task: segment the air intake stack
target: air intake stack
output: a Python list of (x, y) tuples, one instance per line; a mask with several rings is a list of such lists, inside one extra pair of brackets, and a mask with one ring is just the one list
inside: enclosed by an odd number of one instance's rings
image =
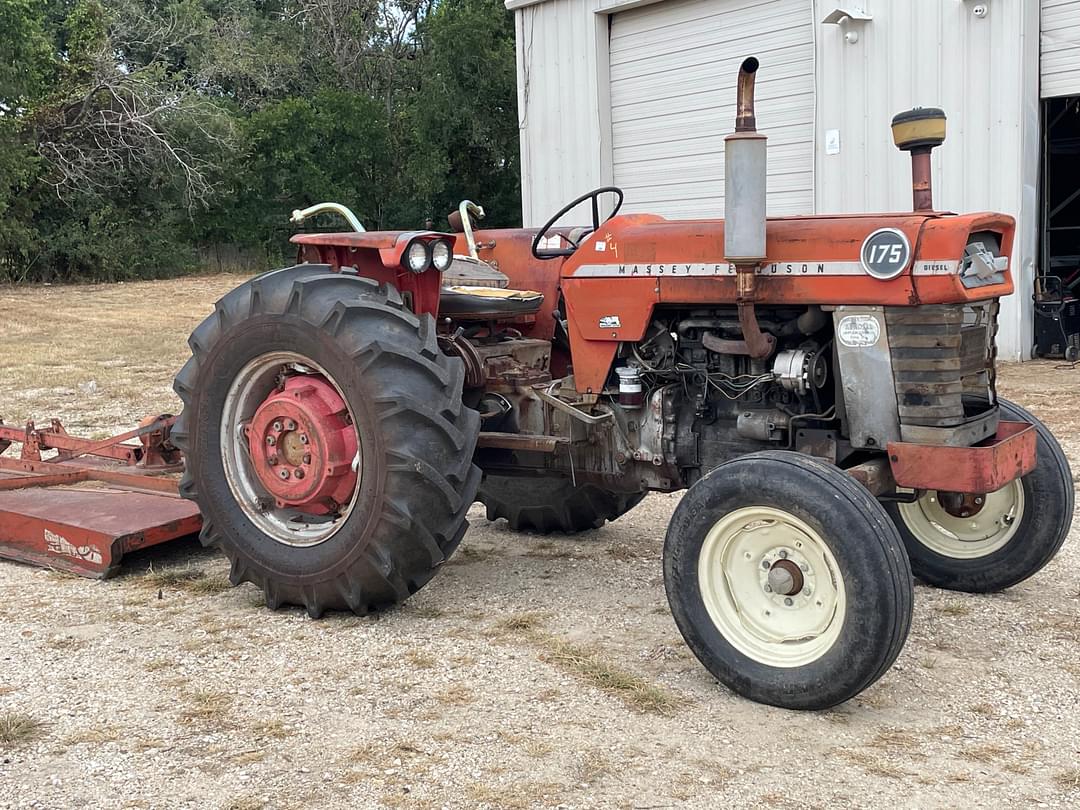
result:
[(917, 108), (894, 115), (891, 126), (894, 142), (899, 150), (911, 152), (912, 172), (913, 210), (918, 211), (933, 211), (931, 151), (944, 142), (946, 135), (946, 116), (940, 108)]

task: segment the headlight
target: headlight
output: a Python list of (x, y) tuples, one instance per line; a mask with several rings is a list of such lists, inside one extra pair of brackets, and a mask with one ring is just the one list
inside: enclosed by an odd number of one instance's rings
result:
[(432, 262), (436, 270), (442, 272), (448, 269), (453, 260), (452, 249), (449, 241), (445, 240), (439, 240), (432, 243)]
[(429, 268), (431, 261), (431, 254), (427, 246), (423, 241), (418, 240), (411, 243), (408, 247), (405, 254), (405, 263), (408, 269), (415, 273), (421, 273)]

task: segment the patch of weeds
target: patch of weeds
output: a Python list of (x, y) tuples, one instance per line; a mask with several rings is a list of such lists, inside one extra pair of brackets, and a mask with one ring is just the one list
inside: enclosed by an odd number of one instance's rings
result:
[(512, 633), (522, 633), (535, 630), (541, 625), (544, 619), (543, 614), (536, 612), (524, 612), (509, 615), (498, 620), (494, 623), (494, 630), (499, 634)]
[(189, 722), (207, 722), (218, 718), (230, 708), (233, 699), (227, 694), (207, 689), (199, 689), (183, 695), (184, 706), (181, 710), (180, 715), (183, 720)]
[(575, 778), (577, 782), (591, 783), (612, 772), (612, 765), (602, 753), (594, 750), (584, 752), (575, 768)]
[(971, 712), (984, 716), (989, 717), (993, 716), (996, 712), (996, 709), (994, 705), (990, 703), (978, 703), (980, 704), (975, 704), (969, 707)]
[(463, 565), (475, 562), (481, 562), (495, 555), (494, 550), (489, 548), (482, 548), (474, 546), (461, 546), (457, 551), (446, 563), (448, 565)]
[(71, 651), (79, 649), (86, 646), (86, 640), (70, 636), (62, 636), (58, 635), (48, 639), (46, 643), (48, 647), (58, 650), (67, 650)]
[(636, 551), (633, 547), (628, 544), (622, 543), (614, 543), (607, 548), (607, 554), (612, 558), (620, 562), (628, 562), (640, 558), (642, 555)]
[(289, 736), (292, 732), (281, 720), (274, 718), (255, 722), (251, 726), (252, 731), (257, 735), (261, 737), (276, 739), (283, 739)]
[(410, 650), (405, 653), (406, 660), (414, 667), (421, 669), (432, 669), (437, 665), (437, 661), (436, 657), (424, 651), (416, 650)]
[(894, 779), (903, 779), (911, 775), (909, 772), (884, 759), (878, 757), (865, 751), (852, 749), (842, 749), (839, 754), (846, 759), (862, 768), (866, 774)]
[(267, 757), (269, 752), (266, 750), (253, 749), (247, 751), (241, 752), (231, 757), (232, 762), (239, 765), (254, 764), (262, 761)]
[(68, 745), (87, 744), (100, 744), (117, 741), (121, 738), (121, 730), (114, 726), (104, 725), (99, 727), (80, 730), (69, 735), (64, 739), (64, 743)]
[(919, 738), (912, 732), (904, 729), (891, 728), (883, 730), (876, 735), (869, 744), (874, 747), (888, 749), (913, 749), (919, 746)]
[(262, 799), (255, 797), (236, 797), (221, 805), (221, 810), (260, 810), (266, 805)]
[(155, 569), (151, 566), (139, 582), (147, 587), (161, 591), (166, 590), (176, 590), (199, 595), (213, 595), (229, 590), (232, 586), (227, 577), (223, 575), (209, 575), (202, 569), (189, 566), (178, 566)]
[(969, 615), (972, 611), (971, 605), (960, 602), (950, 602), (936, 608), (937, 612), (944, 615), (958, 617)]
[(431, 619), (439, 618), (444, 615), (444, 611), (440, 608), (434, 605), (424, 604), (410, 607), (410, 612), (415, 616), (420, 618)]
[(613, 662), (605, 658), (601, 652), (576, 645), (551, 636), (541, 636), (534, 639), (542, 651), (541, 658), (575, 675), (600, 690), (617, 697), (633, 709), (640, 712), (665, 715), (674, 712), (681, 703), (679, 699), (640, 676), (623, 669)]
[(44, 729), (44, 724), (40, 721), (28, 714), (16, 712), (0, 713), (0, 748), (11, 749), (28, 743), (39, 737)]
[(1059, 771), (1054, 774), (1054, 780), (1062, 789), (1068, 791), (1080, 789), (1080, 767), (1074, 767)]
[(958, 753), (963, 758), (972, 761), (989, 764), (1002, 758), (1002, 756), (1008, 753), (1008, 749), (996, 743), (986, 743), (965, 748)]
[(441, 703), (448, 705), (465, 705), (473, 702), (476, 698), (473, 689), (463, 684), (455, 684), (442, 691), (438, 698)]

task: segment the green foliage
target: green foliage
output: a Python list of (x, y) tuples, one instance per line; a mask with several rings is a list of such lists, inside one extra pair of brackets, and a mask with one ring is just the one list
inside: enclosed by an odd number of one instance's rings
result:
[[(288, 257), (289, 211), (328, 199), (347, 204), (369, 228), (415, 228), (431, 217), (438, 224), (465, 196), (485, 205), (491, 225), (518, 223), (520, 191), (512, 14), (497, 0), (321, 0), (297, 4), (271, 0), (0, 0), (0, 280), (154, 277), (197, 269), (200, 245), (231, 245), (280, 258)], [(317, 226), (340, 229), (332, 219)]]

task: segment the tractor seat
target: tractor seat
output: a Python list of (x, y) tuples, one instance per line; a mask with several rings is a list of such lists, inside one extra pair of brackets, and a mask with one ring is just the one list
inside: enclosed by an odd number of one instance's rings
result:
[(519, 290), (481, 286), (460, 286), (442, 286), (440, 293), (439, 315), (456, 320), (473, 320), (488, 321), (514, 318), (519, 316), (535, 314), (539, 309), (544, 299), (543, 294), (535, 291)]

